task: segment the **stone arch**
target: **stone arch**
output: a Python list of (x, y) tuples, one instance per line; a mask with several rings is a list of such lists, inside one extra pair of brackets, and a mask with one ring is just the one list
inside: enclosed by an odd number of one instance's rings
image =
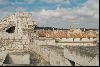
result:
[(4, 30), (5, 32), (10, 33), (14, 33), (15, 31), (15, 26), (7, 26), (9, 27), (5, 27)]

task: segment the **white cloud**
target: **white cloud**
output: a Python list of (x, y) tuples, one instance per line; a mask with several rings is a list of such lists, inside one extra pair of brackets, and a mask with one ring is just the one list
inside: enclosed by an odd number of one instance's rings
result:
[[(45, 25), (47, 24), (53, 26), (57, 26), (55, 25), (59, 24), (59, 27), (67, 27), (69, 25), (76, 25), (88, 27), (92, 27), (96, 28), (99, 27), (99, 0), (88, 0), (84, 5), (83, 3), (83, 7), (67, 8), (62, 8), (58, 6), (55, 10), (49, 10), (43, 9), (39, 11), (32, 11), (33, 16), (33, 20), (34, 18), (37, 22), (38, 20), (38, 23), (42, 25), (45, 24)], [(12, 6), (13, 7), (9, 6), (11, 7), (5, 7), (0, 9), (0, 14), (1, 12), (0, 18), (8, 15), (13, 13), (14, 11), (12, 10), (19, 11), (26, 11), (27, 9), (28, 8), (19, 7), (15, 8)], [(51, 2), (59, 3), (61, 2), (62, 3), (65, 1), (63, 0), (40, 0), (42, 1), (46, 1), (44, 2), (48, 1), (48, 3), (53, 3)], [(30, 4), (36, 0), (25, 0), (24, 4), (25, 3), (26, 3)], [(1, 3), (4, 4), (9, 3), (6, 1), (8, 0), (0, 0), (0, 5)], [(66, 0), (67, 3), (69, 0)], [(21, 4), (20, 1), (19, 3)]]
[(41, 2), (50, 3), (64, 3), (69, 4), (71, 2), (68, 0), (40, 0)]
[(8, 2), (14, 5), (17, 4), (31, 4), (35, 2), (37, 0), (27, 0), (19, 1), (21, 0), (17, 0), (14, 2)]
[(61, 13), (57, 12), (59, 11), (53, 10), (55, 11), (49, 10), (47, 10), (43, 9), (40, 13), (41, 17), (42, 16), (52, 17), (50, 16), (56, 17), (61, 16)]
[(28, 8), (18, 7), (14, 9), (16, 10), (14, 11), (26, 11), (27, 9)]
[(18, 7), (16, 8), (12, 6), (8, 6), (8, 7), (1, 8), (0, 11), (0, 19), (4, 18), (5, 17), (13, 14), (17, 11), (26, 11), (27, 9), (28, 8)]
[(24, 0), (26, 3), (31, 4), (37, 0)]
[[(64, 23), (69, 24), (77, 24), (81, 26), (83, 25), (87, 27), (93, 27), (98, 28), (99, 27), (98, 23), (99, 25), (99, 7), (98, 9), (99, 5), (99, 1), (98, 3), (99, 0), (88, 0), (84, 5), (83, 7), (71, 8), (58, 8), (55, 10), (46, 10), (44, 9), (40, 11), (35, 11), (37, 12), (33, 11), (33, 13), (32, 11), (34, 19), (38, 20), (39, 23), (44, 24), (48, 23), (49, 25), (53, 25), (53, 21), (54, 23), (55, 24), (60, 23), (61, 25), (64, 21)], [(60, 1), (62, 0), (58, 0)]]
[(11, 12), (7, 11), (0, 10), (1, 15), (0, 13), (0, 19), (1, 19), (7, 16), (13, 14)]

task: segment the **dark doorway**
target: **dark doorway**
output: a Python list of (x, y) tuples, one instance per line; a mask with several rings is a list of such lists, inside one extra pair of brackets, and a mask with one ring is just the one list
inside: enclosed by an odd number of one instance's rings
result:
[(70, 60), (69, 60), (72, 66), (75, 66), (75, 62)]
[(9, 33), (14, 33), (15, 31), (15, 26), (13, 26), (9, 28), (5, 31)]

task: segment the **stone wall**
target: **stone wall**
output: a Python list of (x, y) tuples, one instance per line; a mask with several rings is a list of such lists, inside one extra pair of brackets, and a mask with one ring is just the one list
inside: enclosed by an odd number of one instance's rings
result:
[(18, 53), (19, 52), (15, 53), (9, 53), (5, 59), (4, 64), (30, 64), (30, 54), (26, 53), (20, 53), (22, 52)]
[(88, 46), (89, 47), (83, 46), (77, 47), (73, 46), (75, 47), (68, 47), (66, 48), (65, 46), (64, 51), (64, 57), (69, 59), (73, 61), (77, 64), (81, 65), (82, 66), (95, 66), (99, 65), (98, 62), (100, 61), (97, 60), (98, 58), (99, 53), (97, 52), (99, 52), (98, 47), (90, 46), (92, 47)]
[(74, 47), (76, 46), (72, 47), (70, 46), (66, 48), (66, 45), (64, 48), (56, 46), (50, 45), (46, 46), (48, 45), (37, 45), (42, 43), (37, 43), (39, 44), (35, 43), (31, 43), (29, 47), (30, 51), (33, 51), (40, 55), (40, 56), (52, 65), (60, 66), (64, 65), (62, 66), (75, 66), (73, 65), (78, 66), (92, 66), (90, 65), (95, 66), (99, 65), (98, 56), (98, 51), (97, 47), (92, 46), (90, 47), (91, 46), (85, 47), (86, 46), (82, 47), (84, 46), (77, 47), (79, 46)]
[(63, 48), (56, 47), (52, 46), (53, 47), (49, 46), (42, 46), (34, 44), (30, 45), (29, 49), (30, 47), (30, 51), (36, 52), (38, 54), (44, 59), (52, 65), (55, 66), (72, 66), (70, 62), (66, 59), (64, 58), (63, 53)]
[(34, 44), (35, 43), (38, 45), (56, 45), (55, 40), (53, 39), (38, 39), (34, 40)]

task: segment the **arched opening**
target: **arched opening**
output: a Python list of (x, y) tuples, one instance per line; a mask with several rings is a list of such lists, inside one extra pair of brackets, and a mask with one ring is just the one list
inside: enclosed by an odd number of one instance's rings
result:
[(69, 60), (72, 66), (75, 66), (75, 62), (71, 60)]
[(15, 26), (13, 26), (9, 28), (5, 31), (8, 33), (14, 33), (15, 31)]

